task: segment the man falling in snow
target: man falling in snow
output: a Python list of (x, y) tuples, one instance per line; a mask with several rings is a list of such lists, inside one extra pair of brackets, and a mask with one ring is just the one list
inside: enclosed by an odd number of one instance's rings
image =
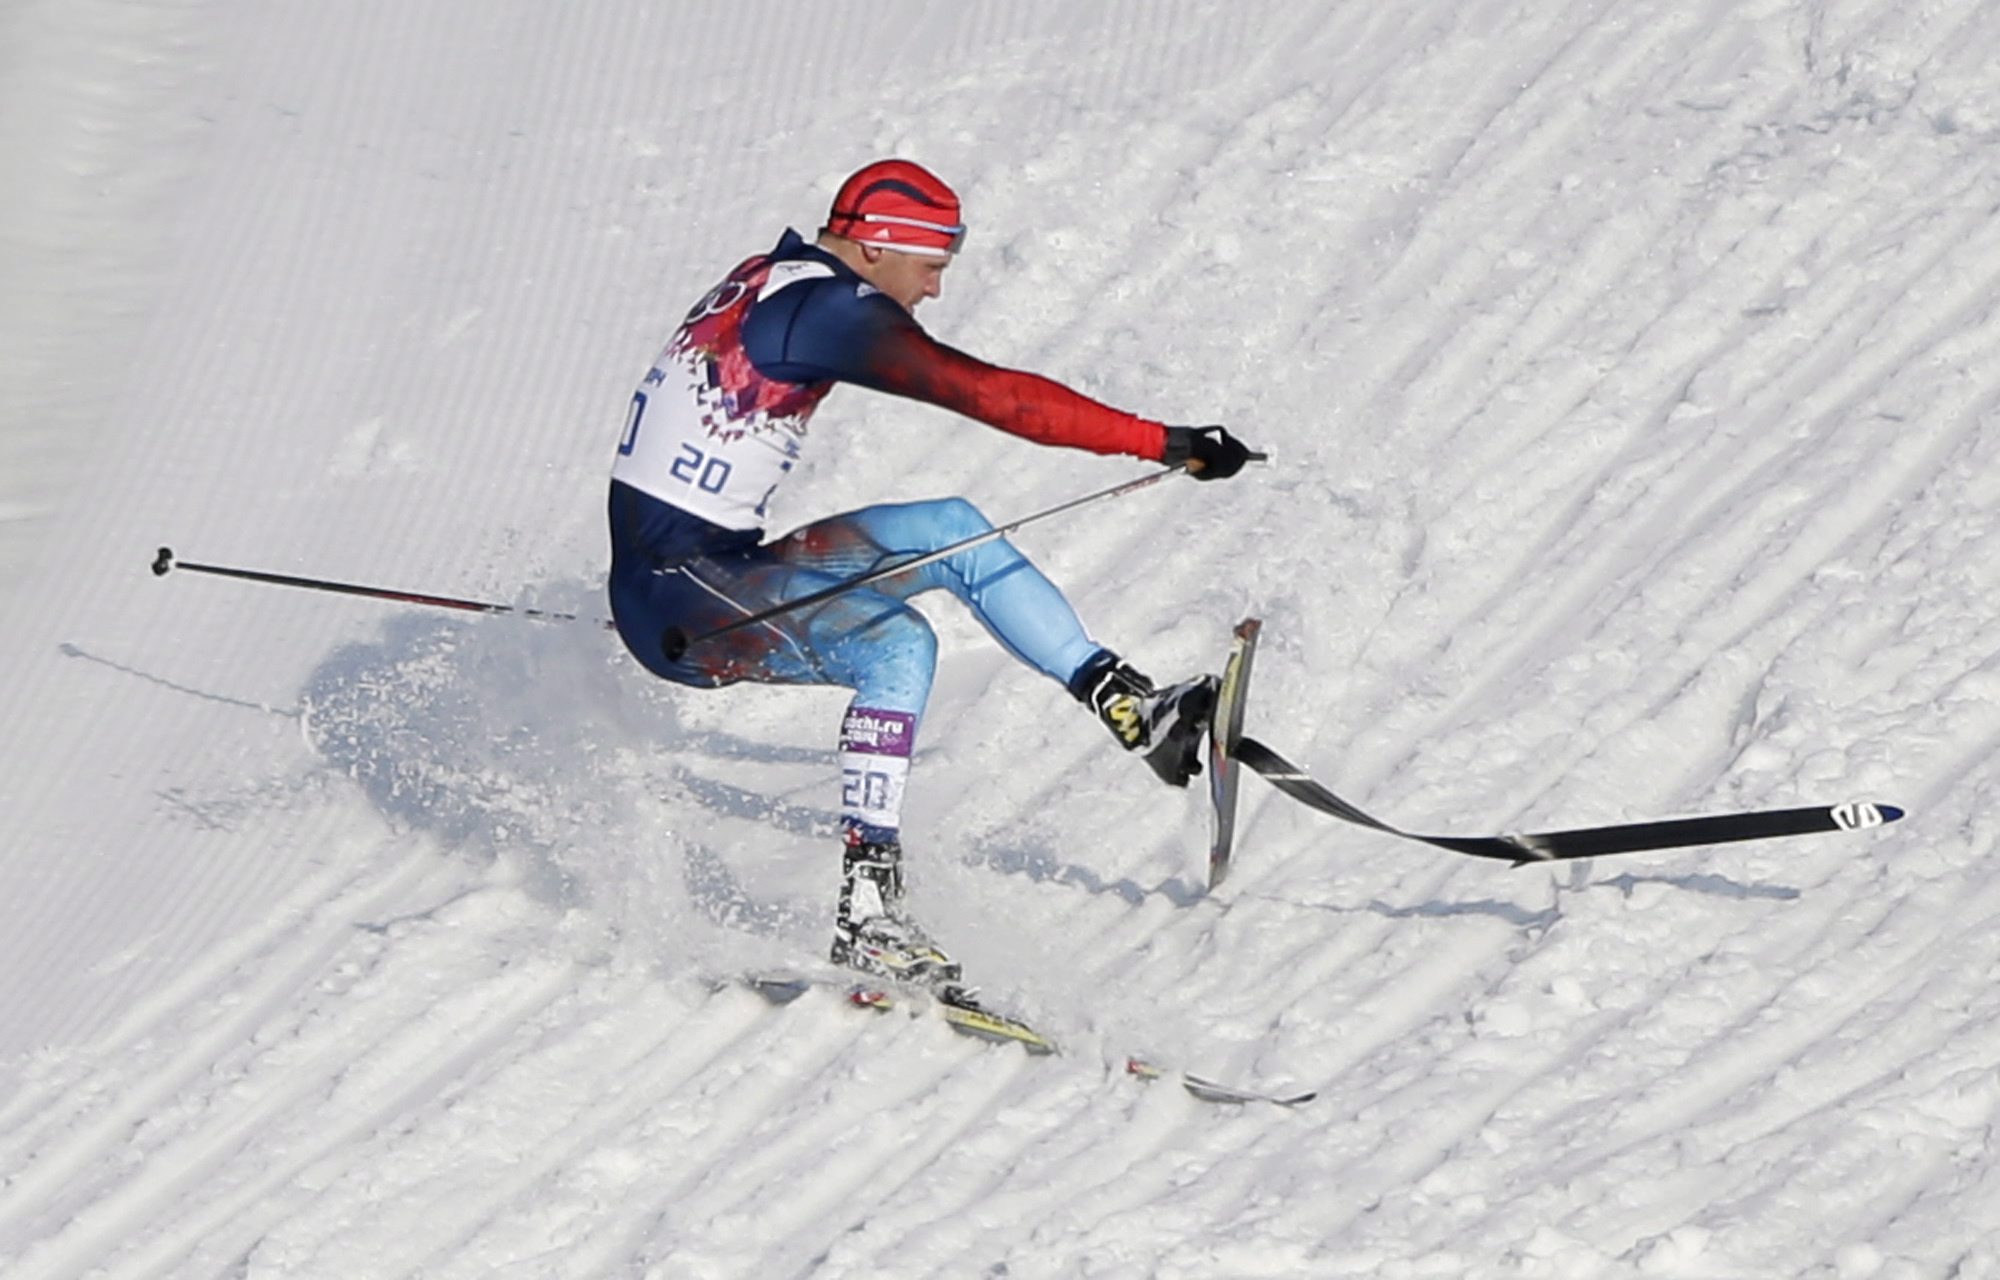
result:
[(932, 552), (993, 527), (963, 498), (879, 505), (826, 518), (766, 543), (762, 524), (770, 500), (803, 450), (813, 410), (840, 381), (918, 399), (1039, 443), (1183, 465), (1204, 481), (1237, 475), (1249, 451), (1222, 427), (1171, 427), (1113, 409), (1037, 375), (995, 367), (935, 341), (914, 320), (915, 307), (934, 296), (965, 235), (957, 195), (918, 164), (890, 159), (867, 165), (842, 184), (815, 244), (788, 229), (770, 252), (745, 260), (693, 308), (635, 392), (612, 472), (610, 607), (624, 644), (656, 676), (689, 686), (716, 687), (739, 681), (847, 686), (856, 691), (840, 730), (844, 859), (832, 959), (864, 972), (934, 984), (956, 982), (960, 967), (904, 912), (899, 821), (911, 752), (935, 671), (936, 636), (907, 599), (940, 588), (958, 597), (1011, 655), (1062, 684), (1169, 784), (1186, 785), (1213, 701), (1214, 677), (1200, 676), (1162, 689), (1091, 639), (1061, 592), (1004, 538), (668, 654), (668, 630), (692, 637), (911, 555)]

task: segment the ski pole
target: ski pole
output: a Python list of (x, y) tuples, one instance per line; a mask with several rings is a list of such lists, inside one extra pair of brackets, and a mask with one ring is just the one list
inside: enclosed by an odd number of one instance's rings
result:
[[(678, 662), (691, 647), (800, 609), (805, 609), (902, 572), (912, 570), (1000, 538), (1030, 524), (1094, 503), (1134, 492), (1174, 475), (1192, 472), (1200, 464), (1191, 460), (1063, 503), (969, 537), (933, 551), (869, 571), (798, 598), (753, 613), (692, 637), (679, 627), (670, 627), (662, 635), (662, 648), (669, 662)], [(1251, 453), (1248, 460), (1265, 461), (1266, 454)]]
[[(150, 567), (155, 576), (164, 577), (174, 569), (264, 583), (479, 613), (516, 616), (538, 621), (565, 622), (593, 621), (604, 629), (615, 629), (615, 623), (607, 619), (590, 620), (574, 614), (288, 574), (180, 560), (169, 547), (160, 547)], [(1182, 464), (1073, 500), (995, 528), (911, 560), (877, 569), (807, 596), (737, 620), (691, 639), (679, 628), (669, 628), (662, 641), (670, 660), (677, 660), (688, 646), (828, 599), (902, 571), (918, 567), (1003, 536), (1026, 525), (1093, 502), (1131, 492), (1192, 468), (1190, 464)], [(1251, 460), (1264, 460), (1264, 454), (1251, 454)]]
[[(585, 620), (578, 615), (320, 579), (177, 560), (169, 547), (161, 547), (151, 565), (153, 574), (163, 577), (176, 567), (188, 571), (251, 581), (489, 614), (513, 615), (540, 621), (576, 622)], [(608, 629), (614, 625), (608, 619), (599, 624)]]

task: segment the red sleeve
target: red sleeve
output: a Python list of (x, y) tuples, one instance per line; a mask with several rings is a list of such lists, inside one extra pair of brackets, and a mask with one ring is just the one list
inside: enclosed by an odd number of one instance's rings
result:
[(1108, 407), (1045, 377), (991, 365), (932, 339), (922, 329), (913, 324), (881, 332), (869, 346), (860, 381), (881, 390), (933, 404), (1041, 444), (1075, 447), (1102, 454), (1124, 454), (1157, 461), (1163, 457), (1166, 438), (1165, 425)]

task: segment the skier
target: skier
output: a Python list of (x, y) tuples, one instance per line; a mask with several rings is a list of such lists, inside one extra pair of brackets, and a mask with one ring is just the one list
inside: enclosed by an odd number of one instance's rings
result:
[(802, 452), (813, 411), (837, 382), (930, 402), (1035, 442), (1183, 465), (1204, 481), (1236, 475), (1250, 452), (1222, 427), (1171, 427), (1110, 408), (1041, 376), (992, 366), (934, 340), (913, 319), (917, 305), (940, 294), (941, 278), (965, 239), (958, 196), (934, 174), (904, 159), (872, 162), (843, 182), (814, 244), (788, 228), (772, 250), (744, 261), (698, 302), (655, 360), (633, 397), (610, 481), (610, 608), (625, 646), (653, 674), (684, 685), (713, 688), (739, 681), (847, 686), (856, 691), (839, 731), (843, 865), (831, 959), (864, 972), (941, 986), (957, 982), (960, 966), (904, 911), (900, 813), (912, 749), (935, 669), (936, 636), (907, 599), (940, 588), (958, 596), (1010, 654), (1063, 685), (1169, 784), (1186, 786), (1213, 700), (1215, 677), (1201, 676), (1162, 688), (1091, 639), (1061, 592), (1004, 538), (668, 655), (668, 629), (692, 636), (915, 553), (929, 552), (993, 528), (969, 502), (957, 498), (872, 506), (817, 521), (765, 542), (765, 510)]

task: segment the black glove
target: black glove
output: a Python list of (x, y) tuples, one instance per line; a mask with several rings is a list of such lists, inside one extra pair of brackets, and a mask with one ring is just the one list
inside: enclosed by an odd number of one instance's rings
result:
[(1168, 427), (1166, 446), (1162, 461), (1169, 466), (1178, 466), (1192, 461), (1199, 464), (1189, 469), (1194, 478), (1206, 481), (1234, 477), (1252, 457), (1252, 452), (1221, 425), (1202, 427)]

